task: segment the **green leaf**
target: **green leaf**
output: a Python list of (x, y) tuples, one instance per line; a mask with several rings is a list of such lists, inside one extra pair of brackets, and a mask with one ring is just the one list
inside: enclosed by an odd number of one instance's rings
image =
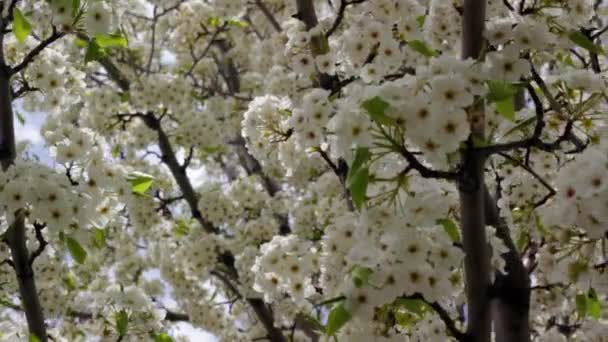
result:
[(438, 55), (437, 51), (431, 48), (424, 42), (420, 40), (410, 40), (412, 41), (408, 41), (408, 45), (414, 50), (423, 55), (427, 57), (434, 57)]
[(87, 49), (85, 53), (85, 64), (91, 61), (95, 61), (99, 60), (105, 56), (105, 50), (97, 44), (95, 40), (91, 40), (88, 44)]
[(509, 130), (502, 136), (503, 138), (508, 136), (518, 131), (522, 131), (536, 122), (536, 117), (530, 117), (520, 122), (515, 126)]
[(83, 264), (86, 259), (87, 255), (87, 252), (83, 248), (78, 241), (70, 237), (66, 237), (65, 241), (69, 251), (72, 256), (77, 263)]
[(183, 236), (188, 235), (190, 228), (188, 224), (185, 220), (178, 220), (176, 225), (174, 227), (174, 231), (175, 235), (179, 237)]
[(20, 123), (21, 125), (25, 125), (26, 121), (25, 122), (25, 117), (20, 113), (17, 111), (15, 111), (15, 115)]
[(448, 218), (443, 218), (445, 219), (439, 219), (437, 222), (442, 225), (444, 230), (448, 235), (454, 242), (459, 242), (461, 239), (458, 227), (454, 221)]
[(121, 34), (99, 34), (94, 37), (95, 42), (102, 48), (115, 47), (128, 48), (128, 42), (126, 38)]
[(173, 342), (173, 341), (172, 337), (165, 333), (159, 333), (161, 334), (156, 334), (155, 339), (154, 341), (157, 342)]
[(69, 273), (64, 277), (64, 283), (69, 290), (75, 290), (77, 287), (76, 279), (74, 275), (75, 274)]
[(344, 306), (344, 303), (340, 303), (331, 310), (328, 316), (327, 324), (325, 328), (325, 333), (329, 336), (335, 336), (338, 331), (352, 318), (351, 314), (348, 312)]
[(398, 298), (393, 305), (398, 308), (403, 308), (409, 312), (416, 315), (421, 317), (425, 314), (427, 310), (427, 306), (425, 302), (420, 299), (402, 298)]
[(94, 229), (93, 244), (98, 248), (102, 248), (106, 246), (106, 234), (104, 229), (96, 228)]
[(28, 342), (41, 342), (40, 338), (39, 338), (34, 334), (30, 334), (28, 340)]
[(76, 47), (81, 48), (79, 49), (86, 48), (88, 46), (88, 42), (85, 40), (79, 38), (75, 38), (74, 41), (74, 45), (75, 43)]
[(522, 230), (519, 234), (516, 244), (516, 247), (518, 251), (523, 252), (529, 241), (529, 238), (527, 233), (523, 231)]
[(24, 16), (20, 10), (16, 6), (13, 10), (13, 21), (12, 25), (15, 36), (19, 42), (24, 42), (32, 31), (32, 27), (30, 23)]
[(75, 17), (78, 13), (81, 7), (81, 1), (79, 0), (73, 0), (72, 3), (72, 17)]
[(364, 167), (359, 169), (350, 179), (350, 181), (347, 185), (351, 195), (353, 201), (357, 208), (361, 208), (365, 204), (366, 200), (367, 189), (369, 182), (370, 176), (368, 167)]
[(126, 335), (128, 326), (129, 318), (127, 313), (125, 310), (121, 310), (115, 314), (116, 328), (118, 335), (122, 337)]
[(600, 54), (604, 54), (604, 51), (602, 47), (596, 44), (584, 34), (582, 32), (574, 30), (569, 33), (568, 37), (572, 42), (581, 47), (593, 53)]
[(128, 179), (131, 185), (133, 193), (141, 195), (144, 195), (149, 188), (151, 187), (154, 182), (154, 178), (153, 176), (138, 172), (135, 172), (130, 175)]
[(355, 286), (358, 288), (368, 284), (369, 278), (373, 272), (370, 268), (356, 265), (352, 270), (351, 273), (352, 278)]
[(514, 99), (515, 98), (511, 97), (506, 99), (495, 102), (496, 108), (499, 114), (500, 114), (505, 118), (511, 121), (515, 122), (516, 121), (515, 110)]
[(121, 146), (117, 144), (112, 149), (111, 153), (114, 158), (118, 157), (120, 154), (121, 150)]
[(597, 294), (594, 289), (590, 289), (587, 296), (586, 305), (586, 310), (587, 314), (595, 319), (600, 319), (601, 315), (601, 304)]
[(349, 181), (369, 159), (370, 159), (371, 155), (368, 148), (362, 147), (358, 147), (355, 152), (355, 157), (349, 169), (347, 177), (347, 184), (351, 182)]
[(239, 19), (233, 18), (231, 18), (227, 20), (227, 24), (233, 26), (241, 28), (244, 28), (249, 26), (249, 24), (245, 21)]
[(418, 17), (417, 16), (416, 21), (418, 25), (418, 27), (423, 27), (425, 23), (426, 19), (426, 15), (422, 15)]
[(126, 91), (128, 92), (123, 92), (119, 95), (121, 95), (121, 102), (124, 103), (129, 101), (130, 99), (130, 92)]
[(220, 19), (217, 17), (210, 17), (208, 20), (208, 24), (212, 26), (219, 26), (220, 22)]
[(367, 111), (367, 112), (374, 121), (380, 124), (389, 125), (394, 124), (394, 120), (385, 114), (385, 110), (389, 107), (389, 103), (388, 103), (381, 98), (377, 96), (362, 102), (361, 107)]
[(579, 317), (584, 318), (587, 314), (587, 295), (583, 294), (577, 294), (575, 299), (576, 305), (576, 309), (579, 316)]
[(496, 102), (512, 98), (516, 95), (518, 91), (518, 87), (510, 83), (502, 81), (490, 80), (487, 82), (489, 90), (487, 96), (487, 100), (491, 102)]

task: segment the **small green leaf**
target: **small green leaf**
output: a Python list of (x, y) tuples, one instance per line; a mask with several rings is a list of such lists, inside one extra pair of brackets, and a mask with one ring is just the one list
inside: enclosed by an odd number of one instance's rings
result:
[(133, 193), (140, 195), (144, 195), (149, 188), (151, 187), (154, 182), (154, 177), (143, 173), (137, 172), (130, 174), (128, 179), (131, 185)]
[(79, 0), (73, 0), (72, 3), (72, 17), (75, 17), (78, 13), (81, 7), (81, 1)]
[(368, 284), (369, 278), (373, 272), (370, 268), (356, 265), (352, 270), (351, 273), (352, 278), (355, 286), (358, 288)]
[(102, 48), (115, 47), (128, 48), (128, 42), (126, 38), (121, 34), (99, 34), (94, 37), (95, 42)]
[(595, 319), (600, 319), (601, 315), (601, 304), (597, 294), (594, 289), (590, 289), (587, 296), (586, 305), (586, 310), (587, 314)]
[(176, 225), (174, 227), (174, 232), (176, 236), (181, 237), (187, 235), (188, 235), (190, 229), (188, 223), (184, 220), (178, 220)]
[(418, 27), (423, 27), (426, 21), (426, 15), (422, 15), (418, 17), (417, 16), (416, 21), (418, 25)]
[(87, 255), (87, 252), (83, 248), (78, 241), (70, 237), (66, 237), (65, 241), (69, 251), (71, 255), (77, 263), (83, 264), (86, 259)]
[(495, 102), (497, 112), (507, 119), (514, 122), (516, 121), (515, 110), (514, 99), (515, 98), (511, 97), (506, 99)]
[(568, 34), (568, 38), (577, 45), (593, 53), (600, 54), (604, 54), (604, 51), (602, 47), (596, 44), (590, 39), (585, 35), (582, 32), (574, 30), (576, 31), (572, 31)]
[(121, 310), (115, 314), (116, 328), (118, 335), (122, 337), (126, 335), (128, 326), (129, 318), (127, 313), (125, 310)]
[(74, 45), (75, 43), (76, 47), (81, 48), (79, 49), (86, 48), (88, 46), (88, 42), (82, 39), (76, 37), (74, 40)]
[(518, 251), (523, 252), (529, 241), (529, 237), (527, 233), (523, 231), (522, 230), (519, 234), (516, 244), (516, 247)]
[(126, 91), (128, 92), (123, 92), (119, 95), (121, 95), (121, 102), (124, 103), (129, 101), (130, 99), (130, 92)]
[(99, 60), (105, 56), (105, 50), (97, 44), (95, 40), (91, 40), (87, 45), (87, 49), (85, 53), (85, 64), (92, 61), (96, 61)]
[(217, 17), (210, 17), (208, 20), (208, 24), (211, 26), (219, 26), (220, 22), (220, 19)]
[(233, 26), (241, 28), (247, 27), (250, 25), (245, 21), (234, 18), (231, 18), (227, 20), (227, 24)]
[(461, 239), (458, 227), (454, 221), (448, 218), (443, 218), (445, 219), (439, 219), (437, 222), (442, 225), (444, 230), (448, 235), (454, 242), (459, 242)]
[(18, 120), (21, 125), (25, 125), (26, 121), (24, 116), (22, 114), (17, 111), (15, 111), (15, 116), (16, 116)]
[(39, 338), (34, 334), (30, 334), (29, 337), (28, 342), (41, 342), (40, 338)]
[(422, 317), (427, 310), (427, 306), (425, 302), (420, 299), (402, 298), (398, 298), (393, 305), (398, 308), (404, 308), (409, 312), (418, 316)]
[(94, 229), (93, 244), (98, 248), (102, 248), (106, 246), (106, 234), (104, 229), (96, 228)]
[(394, 120), (385, 114), (386, 109), (389, 107), (389, 103), (388, 103), (381, 98), (377, 96), (376, 96), (361, 103), (361, 107), (366, 110), (372, 119), (379, 124), (388, 125), (394, 124)]
[(114, 158), (118, 157), (120, 154), (121, 150), (121, 146), (117, 144), (112, 149), (111, 153)]
[(359, 169), (350, 179), (347, 185), (351, 195), (353, 201), (357, 208), (361, 208), (365, 204), (367, 197), (366, 197), (370, 176), (368, 167), (364, 167)]
[(487, 100), (491, 102), (496, 102), (512, 98), (517, 94), (518, 90), (517, 86), (507, 82), (493, 80), (489, 80), (487, 83), (489, 88), (487, 96)]
[(71, 273), (68, 273), (64, 278), (64, 283), (69, 290), (74, 290), (77, 288), (75, 275)]
[(351, 314), (348, 312), (344, 306), (344, 303), (340, 303), (331, 310), (328, 316), (327, 324), (325, 328), (325, 333), (329, 336), (335, 336), (338, 331), (352, 318)]
[(159, 333), (161, 334), (156, 334), (155, 339), (154, 341), (157, 342), (173, 342), (173, 341), (172, 337), (165, 333)]
[(24, 42), (32, 31), (32, 27), (30, 23), (24, 16), (20, 10), (16, 6), (13, 10), (13, 21), (12, 25), (15, 36), (19, 42)]
[(424, 42), (420, 40), (410, 40), (412, 41), (408, 41), (408, 45), (415, 51), (427, 57), (434, 57), (438, 55), (437, 51), (431, 48)]
[(371, 155), (368, 148), (362, 147), (358, 147), (355, 152), (355, 156), (353, 162), (350, 167), (348, 172), (347, 179), (347, 185), (352, 176), (356, 174), (363, 165), (370, 159)]
[(583, 294), (577, 294), (575, 299), (576, 305), (576, 309), (579, 316), (579, 317), (584, 318), (587, 314), (587, 295)]

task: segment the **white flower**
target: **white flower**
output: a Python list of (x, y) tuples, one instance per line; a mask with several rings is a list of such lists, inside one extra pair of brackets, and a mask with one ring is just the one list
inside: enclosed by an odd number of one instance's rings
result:
[(529, 67), (527, 62), (523, 59), (519, 58), (519, 49), (516, 47), (511, 45), (500, 51), (488, 53), (487, 58), (490, 66), (488, 78), (489, 77), (493, 79), (498, 79), (511, 82), (517, 82), (524, 74), (528, 72)]
[(85, 19), (85, 26), (86, 30), (89, 34), (94, 35), (108, 33), (110, 30), (111, 21), (112, 21), (110, 8), (102, 1), (95, 1), (97, 2), (90, 3), (86, 10)]
[(331, 75), (335, 74), (335, 62), (331, 53), (327, 53), (327, 54), (317, 56), (315, 59), (315, 63), (319, 72), (322, 73), (326, 74)]
[(437, 108), (444, 110), (454, 110), (459, 108), (463, 108), (473, 103), (473, 95), (466, 90), (467, 83), (460, 77), (456, 76), (447, 75), (445, 76), (438, 76), (432, 79), (431, 84), (430, 102)]

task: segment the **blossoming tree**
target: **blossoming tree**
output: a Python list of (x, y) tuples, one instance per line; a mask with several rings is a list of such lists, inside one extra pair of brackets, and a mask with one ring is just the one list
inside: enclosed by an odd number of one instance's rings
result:
[[(607, 341), (608, 146), (605, 37), (608, 8), (601, 0), (99, 0), (1, 0), (0, 5), (0, 260), (0, 341), (186, 341), (171, 326), (182, 321), (215, 334), (222, 341), (583, 341)], [(41, 133), (54, 162), (41, 163), (25, 143), (16, 143), (14, 120), (27, 120), (21, 109), (47, 115)]]

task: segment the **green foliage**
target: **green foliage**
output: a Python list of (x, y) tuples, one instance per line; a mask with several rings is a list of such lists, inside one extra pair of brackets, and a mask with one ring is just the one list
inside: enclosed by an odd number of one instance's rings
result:
[(82, 264), (86, 261), (87, 254), (86, 250), (82, 247), (78, 241), (73, 238), (69, 237), (66, 237), (65, 240), (66, 245), (71, 255), (74, 259), (74, 260), (80, 264)]
[(604, 54), (604, 51), (602, 47), (596, 44), (583, 33), (575, 30), (576, 31), (571, 31), (568, 35), (568, 37), (572, 42), (581, 47), (593, 53), (600, 54)]
[(30, 334), (28, 340), (28, 342), (41, 342), (40, 338), (38, 337), (34, 334)]
[(115, 314), (115, 318), (116, 330), (118, 334), (118, 335), (122, 337), (126, 335), (128, 327), (129, 319), (127, 312), (125, 310), (121, 310)]
[(351, 274), (354, 284), (357, 288), (359, 288), (363, 286), (368, 284), (369, 278), (373, 272), (370, 268), (359, 266), (357, 265), (352, 269)]
[(88, 43), (87, 48), (85, 54), (85, 64), (92, 61), (97, 61), (103, 58), (106, 54), (105, 50), (100, 46), (99, 46), (95, 40), (92, 40)]
[(495, 103), (497, 111), (504, 117), (511, 121), (516, 121), (515, 112), (515, 104), (514, 106), (515, 96), (518, 91), (518, 87), (510, 83), (501, 81), (491, 80), (488, 83), (489, 91), (486, 98), (490, 103)]
[(127, 179), (131, 185), (132, 192), (139, 195), (145, 195), (146, 191), (151, 187), (154, 182), (154, 177), (150, 175), (139, 172), (132, 172)]
[(19, 42), (24, 42), (32, 31), (32, 27), (29, 21), (25, 17), (19, 9), (15, 7), (13, 10), (13, 21), (12, 25), (15, 36)]
[(448, 218), (443, 218), (445, 219), (438, 219), (437, 223), (442, 225), (444, 230), (448, 235), (454, 242), (459, 242), (461, 239), (458, 227), (456, 223), (452, 220)]
[(360, 148), (355, 151), (355, 158), (348, 172), (346, 183), (347, 187), (350, 191), (353, 202), (358, 208), (362, 207), (366, 200), (367, 187), (370, 179), (369, 168), (364, 166), (370, 158), (371, 156), (368, 148)]
[(106, 232), (104, 229), (96, 228), (93, 231), (93, 236), (92, 241), (94, 246), (98, 248), (102, 248), (107, 245), (106, 244)]
[(438, 56), (438, 52), (435, 50), (431, 48), (424, 42), (420, 40), (410, 40), (412, 41), (408, 41), (408, 45), (415, 51), (427, 57), (433, 57)]
[(368, 113), (373, 120), (379, 124), (388, 125), (394, 124), (394, 120), (390, 117), (386, 116), (385, 111), (389, 106), (389, 104), (381, 98), (377, 96), (376, 96), (361, 103), (361, 107)]
[(188, 235), (190, 228), (188, 222), (184, 221), (186, 220), (177, 220), (177, 222), (173, 230), (174, 234), (179, 237)]
[(18, 120), (21, 125), (25, 125), (26, 121), (24, 116), (20, 113), (18, 111), (14, 111), (14, 113)]
[(325, 333), (329, 336), (335, 336), (338, 331), (353, 317), (344, 306), (344, 302), (337, 305), (330, 311), (325, 329)]
[(94, 37), (95, 42), (102, 48), (108, 48), (112, 47), (127, 48), (128, 46), (128, 42), (125, 36), (121, 34), (99, 34)]
[(583, 317), (589, 316), (595, 319), (600, 319), (601, 315), (601, 303), (594, 289), (589, 289), (588, 294), (582, 293), (577, 294), (575, 299), (577, 315), (581, 318), (585, 318)]
[(173, 339), (168, 334), (164, 333), (158, 333), (160, 334), (156, 334), (154, 338), (154, 342), (173, 342)]

